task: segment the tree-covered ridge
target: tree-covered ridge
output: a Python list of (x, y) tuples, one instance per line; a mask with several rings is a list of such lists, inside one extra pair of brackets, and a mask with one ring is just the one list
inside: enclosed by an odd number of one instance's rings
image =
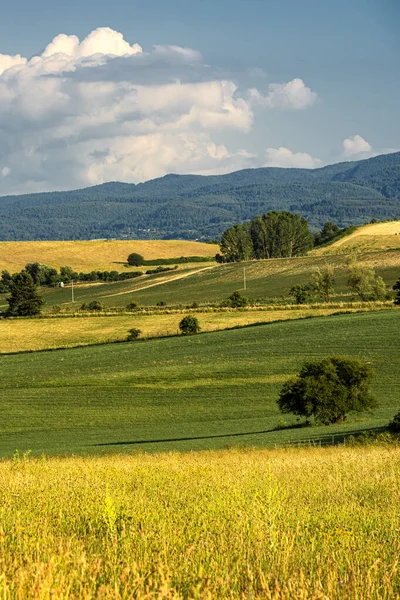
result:
[(400, 217), (400, 152), (361, 161), (337, 164), (314, 170), (270, 168), (248, 169), (220, 176), (170, 175), (137, 185), (113, 182), (80, 190), (0, 197), (0, 240), (125, 238), (136, 239), (213, 239), (234, 224), (251, 219), (256, 214), (262, 214), (275, 210), (296, 212), (305, 217), (315, 230), (328, 221), (335, 221), (340, 227), (367, 222), (372, 219), (387, 220)]

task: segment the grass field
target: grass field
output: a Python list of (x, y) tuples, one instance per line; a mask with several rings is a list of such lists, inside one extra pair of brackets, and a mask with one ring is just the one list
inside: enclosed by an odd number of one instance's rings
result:
[[(363, 309), (359, 307), (352, 309), (341, 309), (336, 306), (319, 308), (295, 307), (288, 309), (257, 309), (237, 310), (227, 309), (214, 312), (201, 310), (154, 314), (133, 313), (120, 315), (79, 316), (29, 319), (4, 320), (0, 322), (0, 354), (5, 353), (60, 348), (125, 340), (129, 329), (134, 327), (141, 330), (141, 338), (168, 336), (179, 334), (179, 323), (185, 314), (193, 313), (198, 318), (202, 332), (219, 330), (258, 323), (268, 323), (280, 320), (286, 320), (330, 315), (341, 310), (348, 312), (356, 312)], [(371, 310), (370, 306), (363, 310)]]
[(314, 250), (312, 254), (319, 255), (338, 253), (348, 253), (352, 251), (365, 252), (393, 249), (400, 249), (400, 221), (393, 221), (391, 222), (386, 222), (366, 225), (358, 228), (353, 233), (334, 242), (326, 247)]
[[(310, 282), (314, 269), (330, 264), (336, 268), (336, 301), (351, 300), (347, 284), (349, 256), (335, 255), (329, 257), (319, 256), (254, 261), (211, 266), (193, 267), (185, 265), (179, 272), (173, 271), (122, 282), (101, 284), (79, 284), (75, 286), (75, 306), (97, 299), (107, 306), (125, 306), (130, 302), (134, 301), (144, 306), (154, 305), (160, 301), (165, 301), (170, 305), (213, 302), (220, 302), (237, 289), (250, 298), (279, 299), (288, 298), (289, 289), (296, 284)], [(400, 276), (400, 251), (364, 253), (358, 260), (361, 264), (370, 264), (391, 288)], [(70, 285), (62, 289), (56, 288), (48, 288), (43, 290), (47, 304), (45, 310), (55, 304), (72, 308)], [(4, 294), (0, 299), (0, 309), (7, 307)], [(244, 266), (246, 270), (246, 290), (244, 290)]]
[(15, 460), (0, 463), (0, 541), (0, 599), (71, 600), (95, 598), (102, 600), (184, 600), (212, 600), (221, 598), (235, 600), (395, 600), (400, 598), (399, 556), (400, 486), (400, 447), (388, 447), (231, 451), (178, 454), (123, 456), (83, 459)]
[(129, 253), (136, 252), (143, 255), (146, 260), (153, 260), (159, 258), (174, 258), (192, 256), (205, 256), (214, 257), (219, 250), (217, 245), (181, 240), (153, 240), (149, 241), (135, 240), (92, 240), (88, 241), (45, 241), (23, 242), (0, 242), (0, 271), (6, 269), (13, 273), (19, 271), (29, 262), (39, 262), (59, 269), (62, 266), (69, 266), (79, 272), (89, 272), (93, 270), (113, 270), (122, 271), (126, 270), (125, 264)]
[[(228, 331), (111, 345), (19, 355), (4, 355), (0, 357), (1, 456), (11, 456), (17, 447), (20, 451), (32, 450), (35, 454), (132, 452), (137, 450), (160, 451), (222, 448), (228, 445), (264, 445), (310, 439), (333, 441), (350, 432), (384, 426), (400, 408), (400, 355), (398, 351), (400, 328), (400, 310), (386, 311), (276, 323)], [(374, 390), (380, 405), (373, 415), (362, 415), (335, 426), (299, 428), (289, 416), (283, 424), (276, 403), (279, 390), (285, 380), (297, 371), (304, 360), (334, 354), (349, 354), (370, 362), (376, 371)], [(288, 427), (276, 430), (279, 423)]]

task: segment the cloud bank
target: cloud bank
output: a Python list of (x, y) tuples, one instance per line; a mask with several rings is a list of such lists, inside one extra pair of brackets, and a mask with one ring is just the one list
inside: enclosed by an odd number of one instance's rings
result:
[(269, 167), (299, 168), (314, 168), (322, 166), (322, 161), (313, 157), (309, 154), (300, 152), (296, 153), (293, 152), (287, 148), (283, 147), (277, 148), (268, 148), (266, 152), (266, 161), (264, 166)]
[[(221, 140), (225, 132), (247, 133), (253, 128), (254, 108), (298, 110), (310, 107), (318, 96), (298, 78), (286, 83), (270, 84), (266, 97), (256, 89), (241, 93), (236, 83), (203, 62), (200, 54), (193, 49), (176, 46), (155, 46), (147, 52), (138, 44), (128, 42), (121, 33), (105, 27), (94, 30), (82, 41), (75, 35), (59, 34), (47, 45), (42, 53), (29, 59), (18, 54), (14, 56), (0, 54), (0, 194), (74, 188), (115, 180), (137, 182), (164, 175), (169, 172), (213, 174), (226, 172), (254, 165), (256, 157), (244, 149), (229, 149)], [(283, 161), (286, 166), (307, 166), (317, 160), (305, 154), (294, 154), (284, 148), (268, 149), (267, 160)]]
[(372, 147), (364, 138), (359, 135), (355, 135), (348, 138), (343, 141), (343, 146), (344, 154), (348, 157), (358, 155), (364, 153), (368, 153), (372, 151)]

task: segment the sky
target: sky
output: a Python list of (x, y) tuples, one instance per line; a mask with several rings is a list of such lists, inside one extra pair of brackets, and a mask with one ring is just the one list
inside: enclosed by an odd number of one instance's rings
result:
[(66, 3), (56, 3), (52, 0), (21, 0), (1, 6), (0, 31), (0, 195), (80, 188), (111, 181), (139, 182), (173, 173), (220, 174), (244, 168), (268, 166), (313, 168), (340, 161), (355, 160), (400, 150), (400, 121), (398, 114), (400, 95), (400, 3), (396, 0), (149, 0), (139, 2), (135, 0), (70, 0)]

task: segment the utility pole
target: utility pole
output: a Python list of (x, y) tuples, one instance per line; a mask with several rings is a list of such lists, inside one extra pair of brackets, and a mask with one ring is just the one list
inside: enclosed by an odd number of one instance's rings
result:
[(71, 295), (72, 303), (74, 303), (74, 288), (73, 286), (74, 282), (75, 281), (71, 280), (71, 286), (72, 284), (71, 291)]
[(244, 290), (246, 290), (246, 267), (244, 267), (244, 271), (243, 275), (244, 279)]

